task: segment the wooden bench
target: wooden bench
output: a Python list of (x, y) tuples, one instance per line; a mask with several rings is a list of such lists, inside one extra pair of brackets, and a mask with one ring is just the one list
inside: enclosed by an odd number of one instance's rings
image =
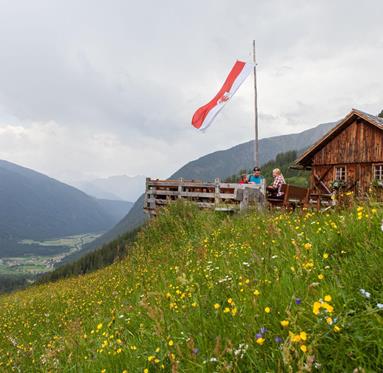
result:
[(279, 207), (289, 209), (294, 209), (297, 207), (306, 207), (308, 206), (310, 190), (307, 188), (286, 184), (283, 184), (281, 188), (283, 195), (279, 198), (272, 197), (267, 199), (271, 207)]

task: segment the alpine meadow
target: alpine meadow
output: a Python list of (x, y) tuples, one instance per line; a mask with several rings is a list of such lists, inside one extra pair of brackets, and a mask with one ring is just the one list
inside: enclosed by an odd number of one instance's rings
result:
[(323, 212), (302, 211), (298, 213), (268, 212), (262, 214), (251, 212), (230, 217), (209, 211), (203, 211), (188, 203), (176, 203), (170, 205), (156, 218), (140, 231), (126, 258), (96, 272), (30, 288), (0, 298), (0, 369), (4, 371), (65, 372), (148, 372), (165, 371), (182, 372), (269, 371), (377, 372), (383, 365), (383, 292), (381, 271), (383, 264), (383, 233), (381, 229), (382, 208), (367, 204)]

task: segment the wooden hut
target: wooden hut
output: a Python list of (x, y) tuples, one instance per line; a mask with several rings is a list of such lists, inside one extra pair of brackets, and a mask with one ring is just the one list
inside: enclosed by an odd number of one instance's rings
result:
[(383, 119), (354, 109), (338, 122), (336, 126), (300, 156), (295, 162), (294, 168), (311, 170), (310, 187), (314, 193), (328, 194), (339, 186), (344, 190), (352, 191), (363, 197), (372, 185), (383, 186)]

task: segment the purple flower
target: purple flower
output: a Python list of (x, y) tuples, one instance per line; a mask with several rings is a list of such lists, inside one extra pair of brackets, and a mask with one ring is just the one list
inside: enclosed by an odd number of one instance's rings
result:
[(192, 351), (193, 354), (196, 355), (199, 353), (199, 349), (198, 348), (194, 348)]
[(301, 299), (300, 298), (296, 298), (295, 300), (295, 304), (298, 305), (302, 304), (301, 303)]
[(281, 336), (276, 336), (274, 339), (276, 343), (282, 343), (283, 342), (283, 338), (279, 337)]
[(260, 328), (259, 332), (262, 334), (264, 334), (268, 331), (267, 328), (263, 327), (261, 328)]
[(256, 339), (263, 338), (263, 335), (261, 333), (257, 333), (256, 335)]

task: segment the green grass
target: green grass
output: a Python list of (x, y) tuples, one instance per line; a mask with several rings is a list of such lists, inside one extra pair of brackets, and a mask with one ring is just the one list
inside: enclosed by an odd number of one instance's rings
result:
[[(366, 207), (339, 212), (286, 214), (282, 213), (260, 215), (255, 213), (225, 218), (212, 212), (200, 211), (191, 205), (178, 204), (172, 206), (140, 233), (131, 253), (126, 259), (94, 273), (32, 288), (0, 298), (0, 371), (121, 372), (165, 371), (182, 372), (204, 371), (209, 372), (275, 372), (317, 371), (330, 372), (350, 372), (359, 367), (366, 372), (381, 371), (383, 366), (383, 311), (376, 305), (383, 302), (383, 233), (380, 228), (382, 209)], [(370, 293), (370, 297), (362, 296), (360, 288)], [(288, 326), (282, 326), (280, 321), (288, 321)], [(318, 311), (312, 308), (315, 304), (320, 306)]]

